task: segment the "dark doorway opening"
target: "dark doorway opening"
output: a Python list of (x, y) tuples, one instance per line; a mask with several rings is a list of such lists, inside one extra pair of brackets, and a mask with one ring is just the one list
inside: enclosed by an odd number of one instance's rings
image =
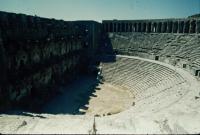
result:
[(183, 64), (183, 68), (186, 68), (187, 65), (185, 64)]
[(196, 70), (195, 72), (195, 76), (198, 76), (200, 74), (200, 70)]
[(155, 60), (158, 61), (159, 60), (159, 56), (155, 56)]

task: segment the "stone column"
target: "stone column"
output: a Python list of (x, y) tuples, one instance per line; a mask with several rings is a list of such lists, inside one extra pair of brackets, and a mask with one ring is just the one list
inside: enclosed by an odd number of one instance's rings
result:
[(107, 23), (107, 32), (110, 32), (110, 23)]
[(144, 29), (144, 22), (142, 22), (141, 25), (141, 32), (142, 32), (146, 31)]
[(121, 32), (124, 32), (125, 30), (125, 26), (123, 21), (121, 24)]
[(138, 25), (137, 21), (134, 25), (135, 29), (135, 32), (138, 32)]
[(128, 26), (128, 31), (131, 32), (131, 23), (129, 21)]
[(164, 33), (166, 33), (167, 27), (167, 22), (162, 22), (161, 32)]
[(150, 22), (146, 22), (146, 29), (145, 31), (147, 34), (148, 30), (149, 25), (147, 24)]
[(154, 22), (152, 22), (151, 25), (151, 32), (154, 33)]
[(118, 26), (119, 32), (122, 32), (122, 23), (120, 21), (118, 25), (120, 26)]
[(122, 22), (120, 22), (119, 25), (119, 31), (122, 32)]
[(200, 20), (196, 20), (196, 33), (200, 33)]
[(129, 32), (132, 32), (132, 25), (129, 21)]
[(132, 22), (133, 32), (136, 32), (136, 28), (135, 24), (136, 26), (135, 21), (133, 24)]
[(122, 32), (122, 22), (120, 22), (120, 32)]
[(128, 23), (125, 23), (125, 32), (128, 32)]
[(146, 27), (145, 32), (148, 32), (148, 22), (146, 22)]
[(180, 20), (179, 19), (178, 26), (178, 33), (183, 33), (184, 23), (184, 21)]
[(117, 22), (115, 23), (116, 27), (116, 32), (118, 32), (118, 23)]
[(141, 32), (141, 22), (139, 22), (138, 25), (138, 32)]
[(138, 32), (138, 23), (139, 22), (135, 23), (135, 32)]
[(150, 30), (154, 33), (158, 32), (157, 31), (157, 23), (155, 22), (153, 22), (151, 28), (152, 26), (152, 30)]
[(131, 32), (131, 25), (129, 21), (128, 26), (128, 32)]
[(111, 21), (110, 26), (110, 32), (113, 32), (113, 23)]
[(151, 22), (148, 22), (147, 25), (147, 33), (150, 33), (151, 31)]
[(125, 31), (123, 32), (127, 32), (127, 23), (125, 21), (124, 25), (125, 27)]
[(189, 33), (195, 33), (196, 31), (196, 20), (190, 20), (190, 24)]
[(131, 22), (131, 32), (134, 32), (134, 24), (135, 23)]
[(171, 33), (172, 31), (172, 23), (173, 22), (169, 21), (167, 23), (167, 33)]
[(137, 22), (136, 27), (136, 32), (139, 32), (139, 22)]
[(126, 23), (126, 32), (129, 32), (129, 25), (130, 24)]
[(117, 25), (117, 31), (120, 32), (120, 22), (118, 22)]
[(129, 24), (125, 23), (125, 32), (128, 32), (128, 25)]
[(185, 20), (184, 23), (184, 33), (189, 33), (189, 29), (190, 25), (189, 20)]
[(130, 26), (130, 31), (133, 32), (133, 25), (131, 21)]
[(122, 26), (124, 26), (122, 28), (124, 33), (125, 31), (126, 33), (126, 23), (124, 21)]
[(160, 33), (161, 33), (161, 28), (162, 24), (163, 23), (159, 22), (157, 24), (157, 31), (155, 32)]
[(128, 31), (126, 32), (130, 32), (130, 23), (128, 21)]
[(130, 22), (129, 24), (130, 32), (132, 32), (132, 23)]
[(112, 26), (112, 32), (115, 32), (115, 23), (113, 21)]
[(144, 32), (146, 32), (146, 25), (147, 27), (146, 22), (144, 22), (143, 26), (144, 24)]
[(108, 32), (110, 32), (110, 21), (108, 24)]
[(173, 33), (177, 33), (178, 31), (178, 22), (176, 21), (173, 22), (172, 31)]
[(114, 32), (118, 31), (116, 29), (116, 22), (113, 23), (114, 27)]

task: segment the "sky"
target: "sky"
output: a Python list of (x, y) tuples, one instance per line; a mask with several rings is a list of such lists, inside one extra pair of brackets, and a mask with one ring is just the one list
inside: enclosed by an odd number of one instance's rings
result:
[(174, 18), (183, 18), (200, 12), (200, 0), (0, 0), (0, 11), (5, 11), (9, 12), (22, 13), (30, 15), (36, 15), (42, 17), (61, 19), (68, 21), (81, 20), (93, 20), (101, 22), (102, 20), (119, 19), (127, 20), (142, 19), (151, 19)]

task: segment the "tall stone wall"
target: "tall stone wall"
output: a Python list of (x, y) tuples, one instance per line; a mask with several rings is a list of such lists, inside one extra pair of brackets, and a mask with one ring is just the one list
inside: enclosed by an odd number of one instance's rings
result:
[(138, 32), (157, 33), (200, 33), (200, 19), (197, 19), (191, 18), (189, 19), (165, 19), (147, 20), (132, 20), (134, 21), (128, 20), (104, 20), (103, 23), (103, 28), (105, 32)]
[[(99, 23), (93, 22), (82, 23), (80, 22), (68, 22), (61, 20), (50, 19), (33, 16), (28, 16), (23, 14), (19, 14), (0, 12), (0, 75), (1, 73), (0, 82), (0, 111), (10, 107), (17, 106), (29, 107), (43, 104), (50, 97), (56, 93), (60, 84), (65, 83), (70, 80), (80, 72), (80, 70), (89, 66), (83, 61), (89, 61), (87, 52), (95, 52), (99, 43), (98, 39), (93, 39), (94, 35), (100, 34), (101, 27)], [(86, 36), (90, 34), (90, 37)], [(90, 44), (86, 43), (90, 41)]]
[[(96, 54), (98, 50), (97, 49), (101, 43), (102, 29), (102, 25), (99, 23), (92, 21), (76, 21), (75, 24), (79, 26), (79, 30), (84, 31), (83, 36), (85, 37), (84, 40), (84, 47), (86, 48), (84, 53), (88, 55), (84, 57), (86, 57), (84, 63), (87, 65), (92, 64), (93, 60), (92, 61), (93, 57), (95, 60), (94, 54)], [(90, 59), (89, 61), (87, 60)]]

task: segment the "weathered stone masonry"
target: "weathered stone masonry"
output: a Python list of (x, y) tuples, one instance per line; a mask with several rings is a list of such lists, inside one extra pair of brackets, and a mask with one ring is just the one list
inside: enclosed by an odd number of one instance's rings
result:
[(103, 28), (105, 32), (144, 32), (151, 33), (149, 32), (156, 33), (200, 33), (200, 19), (157, 19), (155, 20), (107, 20), (103, 21)]
[[(92, 59), (95, 54), (101, 52), (101, 51), (106, 52), (104, 45), (107, 45), (111, 43), (110, 50), (119, 52), (122, 54), (139, 56), (154, 59), (154, 58), (164, 61), (171, 61), (168, 63), (173, 63), (177, 61), (188, 68), (194, 70), (195, 75), (200, 75), (200, 65), (198, 45), (199, 43), (200, 23), (200, 19), (191, 18), (181, 19), (167, 19), (145, 20), (106, 20), (101, 24), (94, 21), (67, 21), (43, 18), (35, 16), (30, 16), (22, 14), (16, 14), (12, 13), (0, 12), (0, 96), (0, 110), (16, 106), (21, 106), (30, 107), (40, 105), (50, 97), (56, 93), (60, 84), (65, 84), (82, 71), (84, 71), (93, 62)], [(187, 42), (198, 49), (188, 49)], [(100, 51), (97, 49), (101, 43)], [(186, 35), (194, 36), (192, 38)], [(175, 37), (178, 39), (176, 43)], [(113, 35), (107, 37), (109, 34)], [(166, 49), (163, 45), (167, 46)]]
[(103, 20), (103, 27), (104, 31), (108, 36), (109, 42), (104, 45), (109, 44), (112, 46), (112, 53), (130, 55), (143, 57), (147, 58), (161, 61), (177, 66), (181, 67), (190, 72), (195, 76), (200, 77), (200, 37), (199, 39), (200, 33), (200, 19), (196, 18), (187, 18), (183, 19), (168, 19), (146, 20)]
[(10, 13), (0, 12), (0, 88), (0, 109), (4, 110), (6, 108), (19, 105), (23, 105), (30, 108), (33, 104), (40, 105), (47, 99), (56, 93), (57, 87), (60, 83), (65, 83), (76, 75), (82, 69), (87, 67), (85, 61), (94, 54), (99, 43), (98, 38), (92, 39), (95, 37), (100, 37), (101, 27), (98, 23), (92, 21), (88, 21), (84, 23), (78, 22), (68, 22), (60, 20), (50, 19), (33, 16), (26, 16), (28, 15)]

